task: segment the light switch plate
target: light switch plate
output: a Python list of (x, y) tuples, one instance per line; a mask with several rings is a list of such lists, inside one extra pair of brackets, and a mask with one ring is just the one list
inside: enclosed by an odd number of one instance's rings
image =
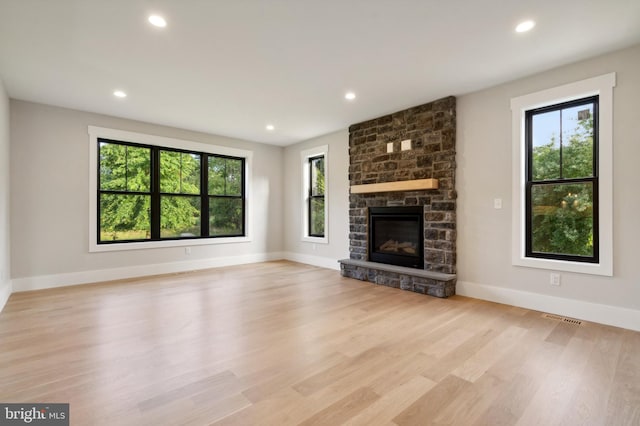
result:
[(403, 151), (410, 150), (411, 148), (411, 139), (406, 139), (408, 140), (403, 140), (401, 143), (401, 150)]
[(501, 209), (502, 207), (502, 199), (500, 198), (495, 198), (494, 201), (494, 208), (497, 209)]
[(387, 142), (387, 153), (392, 153), (393, 151), (393, 142), (389, 142), (388, 144)]

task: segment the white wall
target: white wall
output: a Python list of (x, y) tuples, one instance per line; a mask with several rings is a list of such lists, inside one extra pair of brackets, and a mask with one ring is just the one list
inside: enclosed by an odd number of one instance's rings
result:
[[(126, 277), (272, 259), (282, 257), (282, 176), (283, 148), (83, 112), (21, 101), (11, 100), (11, 230), (14, 237), (11, 246), (11, 269), (15, 291)], [(88, 125), (156, 135), (216, 145), (227, 146), (254, 151), (254, 157), (250, 190), (254, 223), (252, 242), (208, 245), (194, 245), (190, 255), (186, 255), (184, 247), (160, 248), (98, 253), (88, 253), (89, 215), (89, 197), (96, 196), (88, 193), (89, 153)]]
[[(457, 153), (458, 227), (458, 293), (598, 321), (640, 330), (640, 270), (638, 266), (638, 243), (640, 239), (640, 176), (637, 171), (640, 158), (640, 121), (638, 115), (640, 92), (640, 45), (627, 49), (556, 69), (458, 98)], [(614, 277), (607, 277), (570, 273), (561, 273), (561, 287), (550, 287), (548, 270), (511, 266), (511, 123), (510, 98), (603, 74), (617, 72), (617, 82), (614, 95)], [(493, 198), (502, 198), (504, 209), (493, 209)]]
[[(349, 164), (348, 143), (349, 136), (347, 129), (286, 147), (284, 153), (284, 221), (285, 225), (284, 234), (284, 242), (287, 259), (335, 269), (340, 269), (337, 260), (349, 257), (349, 241), (348, 237), (349, 231), (348, 215), (349, 205), (349, 192), (348, 169)], [(302, 241), (303, 229), (302, 213), (304, 201), (302, 191), (302, 166), (301, 151), (324, 145), (329, 147), (327, 167), (328, 171), (328, 191), (327, 196), (329, 208), (328, 217), (328, 244), (321, 244)]]
[(5, 86), (0, 78), (0, 312), (11, 294), (12, 289), (10, 279), (10, 174), (10, 138), (9, 115), (9, 99), (4, 87)]

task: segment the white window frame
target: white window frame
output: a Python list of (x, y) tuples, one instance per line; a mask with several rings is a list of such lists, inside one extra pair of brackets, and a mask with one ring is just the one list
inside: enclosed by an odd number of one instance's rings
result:
[[(301, 151), (302, 189), (302, 214), (301, 218), (302, 224), (302, 235), (301, 240), (307, 242), (325, 244), (329, 244), (329, 195), (329, 148), (327, 144)], [(324, 156), (325, 189), (324, 200), (324, 237), (309, 236), (309, 203), (308, 205), (310, 174), (309, 158)]]
[[(511, 99), (512, 125), (512, 264), (518, 266), (608, 276), (613, 276), (613, 101), (613, 89), (616, 83), (615, 72), (529, 94)], [(525, 113), (529, 110), (579, 99), (595, 95), (599, 96), (598, 154), (599, 234), (599, 263), (590, 263), (527, 257), (525, 253), (526, 231), (525, 213), (526, 155), (527, 151), (525, 141)]]
[[(252, 241), (252, 207), (250, 188), (253, 151), (213, 145), (184, 140), (100, 127), (88, 125), (89, 141), (89, 252), (101, 252), (131, 250), (170, 247), (223, 244), (228, 243), (239, 243)], [(97, 221), (98, 208), (97, 193), (98, 138), (102, 138), (162, 147), (202, 152), (245, 158), (245, 236), (176, 240), (98, 244), (97, 237), (98, 228)]]

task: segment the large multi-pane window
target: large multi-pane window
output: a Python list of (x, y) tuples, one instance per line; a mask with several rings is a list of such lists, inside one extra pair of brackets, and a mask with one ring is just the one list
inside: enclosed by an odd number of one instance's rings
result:
[(597, 263), (599, 258), (598, 205), (598, 95), (573, 101), (530, 110), (525, 113), (525, 129), (527, 149), (526, 179), (526, 256), (550, 259)]
[(309, 158), (309, 185), (308, 208), (308, 222), (309, 236), (314, 237), (325, 237), (325, 159), (324, 155), (317, 156)]
[(245, 236), (245, 198), (244, 181), (245, 159), (241, 158), (138, 144), (98, 138), (98, 243), (127, 242), (238, 236)]

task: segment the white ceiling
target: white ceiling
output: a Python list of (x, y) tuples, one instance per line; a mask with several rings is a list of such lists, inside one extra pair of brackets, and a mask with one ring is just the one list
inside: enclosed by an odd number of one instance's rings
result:
[[(640, 42), (640, 0), (625, 0), (283, 0), (0, 0), (0, 73), (10, 97), (272, 144), (286, 145), (341, 129), (351, 124), (450, 95), (459, 95)], [(534, 19), (538, 25), (528, 34), (516, 34), (513, 27), (523, 19)], [(146, 20), (150, 13), (162, 14), (169, 22), (165, 30), (152, 27)], [(111, 94), (118, 88), (128, 92), (127, 99), (117, 99)], [(357, 100), (348, 103), (343, 95), (350, 89), (357, 94)], [(267, 122), (276, 125), (273, 133), (265, 130)]]

